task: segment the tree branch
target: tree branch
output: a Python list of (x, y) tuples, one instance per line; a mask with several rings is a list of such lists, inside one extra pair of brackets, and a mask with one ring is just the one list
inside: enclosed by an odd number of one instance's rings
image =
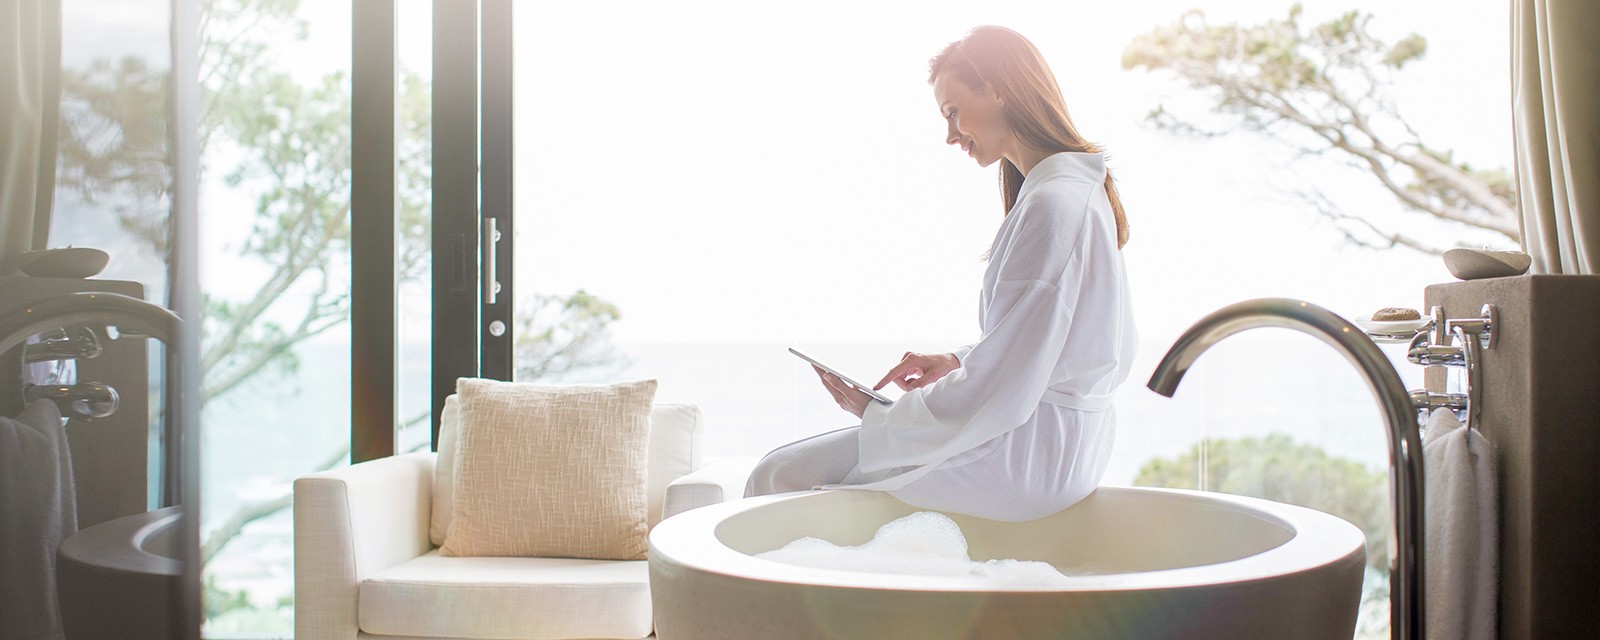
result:
[[(1312, 206), (1318, 214), (1332, 221), (1347, 241), (1362, 247), (1372, 249), (1387, 249), (1402, 246), (1432, 255), (1442, 255), (1445, 250), (1427, 244), (1403, 234), (1386, 232), (1366, 218), (1346, 213), (1320, 190), (1294, 192), (1295, 195)], [(1374, 243), (1351, 232), (1342, 223), (1353, 222), (1366, 228), (1370, 233), (1384, 239), (1385, 243)]]
[[(1198, 12), (1187, 13), (1174, 24), (1135, 39), (1124, 53), (1123, 66), (1172, 71), (1194, 89), (1216, 90), (1214, 111), (1236, 119), (1235, 130), (1250, 130), (1304, 154), (1320, 155), (1333, 150), (1352, 158), (1405, 208), (1441, 220), (1492, 231), (1514, 241), (1521, 237), (1517, 211), (1503, 184), (1475, 174), (1425, 146), (1390, 98), (1391, 73), (1424, 52), (1426, 43), (1415, 33), (1390, 47), (1367, 32), (1372, 16), (1353, 12), (1309, 29), (1300, 27), (1298, 7), (1287, 18), (1250, 26), (1209, 27)], [(1201, 129), (1160, 108), (1149, 117), (1160, 129), (1180, 135), (1214, 135), (1228, 129)], [(1351, 217), (1389, 240), (1390, 245), (1434, 250), (1401, 234), (1382, 233), (1377, 220)]]
[[(231, 515), (218, 527), (210, 532), (202, 544), (201, 554), (203, 563), (209, 563), (229, 542), (240, 534), (245, 526), (253, 522), (272, 515), (293, 505), (293, 496), (292, 491), (287, 494), (242, 506)], [(312, 472), (317, 472), (330, 470), (349, 460), (350, 447), (346, 445), (314, 467)], [(401, 429), (410, 428), (427, 420), (432, 412), (425, 411), (402, 423)]]
[[(244, 505), (236, 511), (219, 526), (210, 532), (201, 546), (202, 564), (209, 563), (233, 538), (237, 537), (246, 525), (281, 511), (293, 505), (293, 491), (271, 499)], [(329, 470), (348, 460), (350, 449), (347, 445), (315, 467), (313, 471), (324, 471)]]

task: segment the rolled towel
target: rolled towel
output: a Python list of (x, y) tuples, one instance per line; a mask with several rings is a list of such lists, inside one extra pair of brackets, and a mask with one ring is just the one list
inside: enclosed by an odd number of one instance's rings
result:
[(1425, 591), (1426, 637), (1430, 640), (1490, 640), (1496, 636), (1498, 573), (1498, 498), (1493, 457), (1488, 443), (1477, 430), (1464, 428), (1450, 409), (1439, 408), (1430, 415), (1424, 441), (1425, 511)]

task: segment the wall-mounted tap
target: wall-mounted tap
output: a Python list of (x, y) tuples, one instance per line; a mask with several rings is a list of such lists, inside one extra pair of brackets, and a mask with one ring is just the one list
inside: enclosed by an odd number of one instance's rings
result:
[(1432, 311), (1431, 331), (1418, 332), (1410, 341), (1407, 352), (1410, 362), (1427, 367), (1459, 367), (1465, 370), (1466, 394), (1439, 394), (1420, 389), (1410, 392), (1419, 410), (1426, 412), (1439, 407), (1449, 407), (1471, 428), (1477, 428), (1481, 411), (1482, 377), (1482, 351), (1493, 347), (1496, 342), (1498, 319), (1497, 307), (1485, 304), (1476, 318), (1446, 319), (1441, 308), (1436, 306)]
[(1422, 447), (1417, 421), (1417, 408), (1395, 369), (1374, 342), (1358, 327), (1321, 307), (1292, 299), (1259, 299), (1234, 304), (1207, 315), (1181, 335), (1156, 368), (1147, 386), (1155, 392), (1171, 398), (1185, 373), (1202, 353), (1219, 341), (1241, 331), (1261, 327), (1282, 327), (1309, 334), (1334, 347), (1357, 367), (1382, 407), (1388, 441), (1391, 500), (1394, 510), (1394, 538), (1398, 547), (1390, 567), (1391, 595), (1391, 635), (1395, 640), (1422, 640), (1423, 636), (1423, 474)]
[(82, 325), (61, 328), (41, 335), (41, 341), (24, 345), (24, 358), (26, 362), (32, 363), (70, 359), (85, 359), (97, 357), (104, 351), (94, 330)]

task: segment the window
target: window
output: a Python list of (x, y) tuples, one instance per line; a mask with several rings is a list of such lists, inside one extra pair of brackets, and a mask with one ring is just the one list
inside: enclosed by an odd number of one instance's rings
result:
[(351, 3), (263, 4), (219, 0), (204, 4), (200, 47), (202, 93), (201, 143), (202, 288), (208, 298), (203, 339), (202, 543), (206, 637), (289, 637), (293, 622), (291, 483), (299, 475), (348, 463), (351, 361), (348, 322), (350, 286), (349, 226)]
[[(57, 184), (52, 210), (48, 247), (86, 246), (106, 251), (110, 258), (97, 279), (135, 282), (144, 288), (144, 299), (165, 306), (167, 297), (166, 232), (171, 203), (167, 188), (172, 175), (165, 163), (150, 163), (147, 158), (164, 156), (168, 149), (165, 105), (171, 89), (165, 84), (170, 61), (168, 6), (163, 2), (114, 3), (72, 0), (62, 2), (62, 63)], [(147, 453), (148, 507), (161, 507), (163, 456), (160, 419), (152, 419)], [(148, 406), (153, 416), (159, 415), (163, 346), (150, 340)], [(121, 390), (136, 403), (138, 395)]]
[[(1256, 297), (1302, 298), (1350, 318), (1387, 306), (1420, 307), (1423, 286), (1452, 279), (1438, 257), (1402, 246), (1373, 249), (1356, 244), (1387, 242), (1350, 213), (1429, 246), (1515, 246), (1506, 236), (1411, 214), (1373, 178), (1334, 154), (1304, 154), (1287, 143), (1316, 144), (1291, 130), (1275, 139), (1213, 110), (1216, 98), (1170, 73), (1123, 68), (1125, 50), (1139, 37), (1173, 24), (1198, 5), (1210, 27), (1285, 22), (1290, 7), (1175, 2), (1119, 7), (1020, 2), (938, 8), (831, 3), (786, 7), (707, 3), (518, 6), (516, 59), (519, 323), (591, 338), (586, 357), (553, 360), (550, 346), (524, 345), (518, 354), (522, 376), (571, 381), (656, 377), (661, 400), (694, 402), (706, 412), (710, 455), (758, 455), (781, 443), (851, 424), (784, 347), (800, 345), (858, 377), (874, 380), (906, 351), (947, 351), (976, 339), (974, 302), (985, 250), (1000, 219), (994, 175), (949, 148), (925, 78), (927, 58), (977, 24), (1013, 25), (1036, 43), (1051, 63), (1081, 132), (1106, 146), (1133, 229), (1127, 256), (1142, 344), (1132, 377), (1118, 393), (1119, 438), (1106, 483), (1157, 482), (1156, 461), (1185, 462), (1190, 487), (1238, 492), (1215, 468), (1220, 452), (1271, 448), (1315, 458), (1359, 484), (1378, 533), (1389, 528), (1386, 481), (1386, 444), (1376, 403), (1351, 365), (1311, 337), (1269, 330), (1232, 338), (1202, 357), (1173, 400), (1161, 398), (1143, 387), (1155, 364), (1182, 330), (1217, 307)], [(1419, 9), (1386, 6), (1349, 25), (1390, 45), (1411, 46), (1410, 32), (1426, 37), (1426, 54), (1380, 74), (1404, 123), (1428, 146), (1476, 170), (1511, 167), (1510, 123), (1503, 7), (1474, 3), (1460, 29), (1441, 29)], [(1191, 124), (1221, 127), (1226, 136), (1183, 138), (1145, 118), (1158, 105)], [(1381, 572), (1374, 570), (1362, 636), (1383, 636), (1388, 624)], [(1295, 13), (1302, 34), (1364, 6), (1317, 6)], [(1385, 347), (1409, 386), (1421, 386), (1421, 370), (1405, 361), (1402, 347)], [(1382, 134), (1408, 135), (1392, 120)]]

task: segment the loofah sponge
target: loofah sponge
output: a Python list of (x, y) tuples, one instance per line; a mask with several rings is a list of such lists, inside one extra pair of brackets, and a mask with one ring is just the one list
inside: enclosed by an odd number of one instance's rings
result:
[(1374, 312), (1371, 316), (1371, 320), (1376, 321), (1397, 321), (1416, 320), (1421, 318), (1420, 312), (1414, 309), (1406, 308), (1384, 308)]

